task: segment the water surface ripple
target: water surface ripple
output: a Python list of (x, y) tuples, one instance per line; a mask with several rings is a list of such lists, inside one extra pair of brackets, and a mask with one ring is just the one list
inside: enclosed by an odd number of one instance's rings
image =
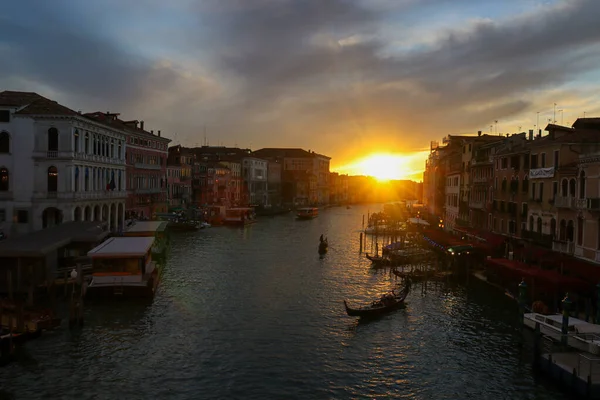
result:
[[(385, 270), (371, 271), (368, 261), (358, 254), (360, 222), (368, 207), (326, 209), (313, 221), (295, 221), (292, 215), (263, 219), (249, 228), (215, 228), (191, 234), (176, 234), (160, 290), (152, 303), (122, 302), (87, 304), (85, 327), (79, 331), (58, 330), (26, 345), (18, 362), (0, 370), (0, 397), (20, 399), (64, 398), (91, 399), (139, 399), (162, 398), (187, 399), (344, 399), (367, 398), (448, 399), (561, 399), (565, 396), (546, 383), (537, 383), (532, 376), (528, 352), (518, 345), (524, 336), (517, 330), (515, 304), (478, 281), (415, 284), (404, 308), (371, 323), (360, 323), (344, 314), (342, 302), (344, 298), (355, 304), (367, 302), (396, 284), (395, 277)], [(318, 237), (322, 232), (330, 239), (329, 253), (321, 260), (317, 253)], [(379, 211), (380, 207), (371, 206), (369, 211)]]

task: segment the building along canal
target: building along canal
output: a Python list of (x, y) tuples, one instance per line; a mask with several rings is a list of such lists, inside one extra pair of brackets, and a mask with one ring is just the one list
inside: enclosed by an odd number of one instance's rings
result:
[[(292, 214), (263, 219), (248, 228), (213, 228), (190, 233), (173, 233), (172, 247), (158, 293), (151, 303), (131, 301), (86, 304), (84, 328), (69, 331), (66, 324), (19, 349), (19, 360), (0, 370), (0, 399), (79, 398), (268, 399), (296, 398), (301, 399), (399, 398), (422, 399), (564, 399), (565, 395), (549, 382), (536, 380), (531, 368), (531, 336), (519, 330), (517, 305), (498, 291), (475, 279), (447, 282), (414, 283), (405, 308), (365, 324), (345, 315), (342, 299), (348, 299), (350, 304), (366, 304), (398, 282), (388, 269), (373, 270), (363, 255), (359, 255), (359, 235), (363, 214), (380, 210), (380, 206), (360, 206), (322, 210), (315, 220), (297, 221)], [(321, 232), (329, 239), (329, 251), (322, 260), (316, 251)]]

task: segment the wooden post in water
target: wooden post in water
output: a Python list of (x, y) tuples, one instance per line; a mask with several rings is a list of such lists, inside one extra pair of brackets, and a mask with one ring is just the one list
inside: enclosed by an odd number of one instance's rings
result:
[(523, 278), (521, 282), (518, 286), (519, 288), (518, 300), (519, 306), (519, 322), (521, 327), (523, 327), (524, 323), (524, 316), (526, 300), (527, 292), (527, 286)]
[(562, 301), (563, 310), (562, 311), (563, 316), (562, 321), (562, 330), (561, 341), (562, 345), (567, 346), (568, 340), (569, 313), (571, 304), (568, 293), (567, 293), (565, 297)]
[(359, 253), (360, 254), (362, 254), (363, 246), (363, 232), (361, 232), (360, 235)]
[(362, 228), (364, 231), (365, 216), (363, 213), (362, 220)]

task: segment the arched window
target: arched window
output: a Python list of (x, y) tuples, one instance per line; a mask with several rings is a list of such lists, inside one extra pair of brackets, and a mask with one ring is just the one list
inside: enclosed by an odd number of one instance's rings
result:
[(557, 235), (556, 228), (557, 228), (557, 224), (556, 219), (552, 218), (551, 221), (550, 227), (551, 231), (550, 233), (554, 239)]
[(85, 168), (84, 183), (84, 189), (85, 191), (89, 191), (90, 189), (89, 182), (90, 184), (89, 172), (89, 168), (87, 167)]
[(79, 167), (76, 167), (75, 170), (75, 176), (74, 183), (73, 188), (74, 186), (74, 191), (77, 192), (79, 191)]
[(0, 191), (9, 191), (9, 173), (7, 169), (3, 167), (1, 168), (0, 169)]
[(571, 197), (575, 197), (576, 195), (576, 183), (575, 179), (570, 179), (569, 184), (569, 196)]
[(542, 221), (541, 217), (538, 217), (537, 220), (537, 231), (538, 233), (542, 233)]
[(6, 154), (10, 152), (10, 135), (6, 132), (0, 132), (0, 154)]
[(580, 172), (579, 181), (579, 198), (582, 199), (586, 198), (586, 180), (585, 173), (583, 170)]
[(584, 219), (581, 217), (580, 216), (577, 220), (577, 244), (578, 246), (582, 246), (583, 245), (584, 225)]
[(80, 152), (79, 145), (79, 134), (78, 130), (75, 130), (74, 135), (74, 151), (75, 153), (79, 153)]
[(48, 168), (47, 175), (47, 191), (50, 192), (57, 192), (58, 180), (58, 175), (57, 168), (53, 166), (52, 166)]
[(529, 231), (532, 232), (533, 232), (533, 228), (534, 222), (533, 216), (530, 216), (529, 219)]
[(563, 197), (567, 197), (568, 193), (568, 183), (567, 179), (563, 179), (561, 183), (561, 196)]
[(93, 135), (92, 140), (93, 143), (92, 154), (95, 155), (97, 154), (97, 140), (96, 135)]
[(115, 157), (114, 152), (114, 140), (115, 139), (111, 138), (110, 143), (110, 157), (113, 158)]
[(122, 150), (122, 146), (121, 141), (118, 141), (118, 150), (117, 157), (115, 158), (121, 159), (122, 157), (122, 153), (121, 155)]
[(567, 231), (566, 240), (569, 242), (573, 242), (574, 240), (574, 225), (573, 220), (569, 220), (567, 224)]
[(48, 130), (48, 151), (58, 151), (58, 130), (53, 127)]
[(90, 149), (89, 148), (89, 142), (90, 138), (89, 136), (89, 132), (86, 132), (85, 134), (84, 145), (85, 147), (83, 153), (88, 154), (89, 154)]
[(522, 190), (525, 194), (526, 193), (528, 192), (529, 184), (528, 180), (528, 176), (525, 176), (522, 182)]
[(506, 191), (507, 187), (507, 181), (505, 176), (502, 181), (501, 188), (501, 189), (503, 192)]
[(560, 222), (559, 233), (559, 240), (564, 241), (566, 241), (566, 236), (567, 238), (566, 231), (566, 222), (563, 218)]

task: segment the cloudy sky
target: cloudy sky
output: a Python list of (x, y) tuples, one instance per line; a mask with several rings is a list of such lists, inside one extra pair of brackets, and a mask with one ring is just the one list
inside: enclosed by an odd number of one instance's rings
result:
[(600, 0), (181, 0), (173, 1), (71, 0), (22, 0), (5, 3), (0, 14), (0, 89), (35, 91), (77, 110), (121, 112), (125, 119), (144, 119), (149, 129), (159, 129), (182, 145), (202, 144), (204, 127), (210, 144), (256, 148), (277, 146), (300, 147), (331, 155), (333, 167), (341, 167), (352, 159), (374, 151), (409, 153), (427, 148), (430, 141), (454, 133), (490, 132), (514, 132), (533, 128), (540, 111), (540, 125), (553, 118), (553, 107), (557, 103), (556, 121), (568, 124), (579, 116), (597, 114), (600, 73)]

